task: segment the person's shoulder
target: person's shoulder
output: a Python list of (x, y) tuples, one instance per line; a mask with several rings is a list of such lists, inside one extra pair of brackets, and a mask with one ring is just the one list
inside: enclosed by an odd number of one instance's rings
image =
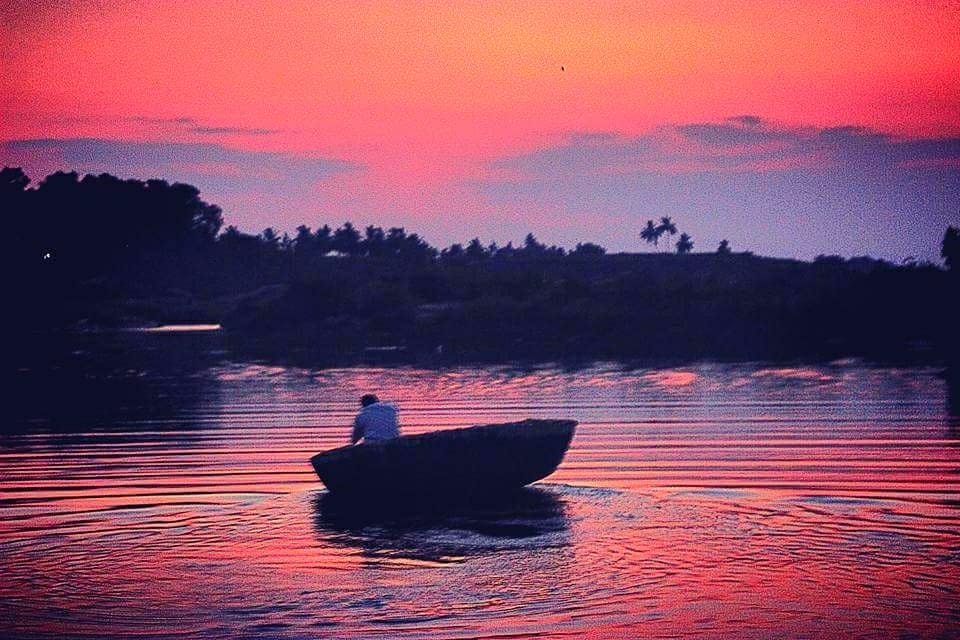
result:
[(362, 418), (367, 417), (375, 413), (376, 411), (377, 404), (373, 404), (361, 408), (356, 417), (358, 420)]

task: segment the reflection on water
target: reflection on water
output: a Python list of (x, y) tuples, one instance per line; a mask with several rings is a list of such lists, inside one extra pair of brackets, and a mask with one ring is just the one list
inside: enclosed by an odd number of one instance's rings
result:
[[(215, 333), (167, 333), (86, 336), (16, 360), (12, 398), (0, 445), (0, 636), (7, 637), (382, 637), (403, 634), (422, 638), (541, 637), (951, 637), (960, 623), (960, 447), (955, 377), (933, 369), (871, 367), (852, 361), (819, 365), (705, 364), (668, 368), (600, 364), (579, 368), (544, 366), (300, 368), (232, 361)], [(345, 443), (359, 395), (371, 389), (400, 404), (403, 429), (412, 432), (533, 417), (577, 419), (581, 422), (565, 462), (549, 480), (504, 502), (425, 511), (404, 506), (374, 514), (332, 499), (311, 473), (309, 455)]]
[(224, 352), (219, 348), (221, 337), (212, 334), (179, 333), (152, 335), (134, 332), (120, 332), (111, 336), (92, 334), (53, 336), (33, 348), (13, 350), (10, 363), (13, 371), (4, 403), (10, 420), (0, 426), (0, 433), (41, 431), (70, 432), (153, 429), (159, 424), (190, 430), (194, 425), (188, 418), (216, 401), (220, 384), (209, 375), (209, 368), (224, 360)]
[(153, 327), (146, 327), (132, 330), (148, 333), (182, 333), (205, 332), (219, 331), (222, 327), (218, 324), (176, 324), (174, 325), (161, 325)]
[(494, 498), (488, 497), (465, 504), (406, 504), (380, 505), (374, 510), (347, 498), (320, 492), (314, 500), (315, 524), (318, 535), (323, 541), (354, 546), (371, 556), (405, 557), (439, 563), (461, 560), (474, 555), (501, 551), (521, 546), (529, 551), (545, 550), (565, 544), (567, 525), (562, 496), (537, 486)]

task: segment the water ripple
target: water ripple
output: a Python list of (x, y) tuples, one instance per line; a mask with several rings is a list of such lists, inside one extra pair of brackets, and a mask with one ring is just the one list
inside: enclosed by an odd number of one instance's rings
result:
[[(873, 368), (850, 362), (818, 366), (709, 365), (666, 370), (603, 364), (578, 370), (538, 367), (305, 369), (222, 362), (178, 376), (132, 365), (117, 373), (84, 370), (81, 386), (92, 395), (69, 416), (38, 404), (18, 408), (21, 423), (0, 439), (0, 621), (4, 637), (380, 637), (399, 633), (422, 638), (500, 637), (949, 637), (960, 625), (960, 437), (943, 382), (932, 370)], [(399, 402), (404, 429), (410, 433), (525, 417), (573, 417), (581, 423), (566, 460), (549, 482), (502, 502), (437, 513), (359, 513), (325, 494), (306, 461), (311, 453), (344, 443), (356, 396), (372, 388)]]

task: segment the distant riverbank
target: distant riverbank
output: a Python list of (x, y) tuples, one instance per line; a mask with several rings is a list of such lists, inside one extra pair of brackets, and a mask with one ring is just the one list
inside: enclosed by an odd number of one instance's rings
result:
[[(758, 360), (855, 356), (956, 361), (960, 267), (960, 230), (948, 226), (940, 243), (946, 269), (928, 263), (896, 265), (867, 257), (821, 256), (811, 262), (736, 254), (725, 239), (713, 253), (692, 253), (693, 239), (681, 232), (675, 253), (607, 254), (604, 247), (584, 241), (571, 248), (544, 245), (530, 232), (520, 245), (483, 244), (478, 238), (440, 248), (401, 228), (339, 226), (299, 227), (293, 237), (269, 228), (254, 236), (223, 225), (221, 208), (203, 201), (196, 186), (56, 172), (31, 189), (22, 169), (6, 168), (0, 202), (13, 223), (10, 247), (12, 320), (17, 335), (108, 330), (176, 324), (220, 324), (231, 341), (242, 348), (252, 345), (267, 358), (286, 357), (349, 359), (358, 354), (443, 359), (698, 359)], [(650, 222), (635, 237), (654, 245), (679, 231), (668, 216)]]
[(325, 274), (246, 298), (222, 318), (227, 332), (255, 336), (281, 348), (360, 352), (388, 348), (421, 354), (454, 355), (497, 359), (530, 356), (617, 358), (621, 357), (754, 359), (859, 356), (937, 359), (955, 350), (956, 336), (951, 316), (958, 284), (948, 273), (933, 267), (895, 267), (878, 261), (827, 259), (812, 263), (741, 255), (622, 255), (474, 261), (404, 269), (388, 263), (339, 261)]
[(220, 324), (230, 344), (259, 358), (294, 357), (301, 359), (506, 360), (529, 358), (542, 360), (626, 358), (760, 360), (802, 358), (827, 359), (849, 356), (931, 362), (951, 360), (957, 352), (956, 305), (959, 278), (934, 266), (896, 266), (876, 260), (825, 258), (810, 262), (759, 257), (748, 254), (618, 254), (585, 256), (554, 256), (443, 260), (411, 264), (397, 260), (370, 258), (326, 258), (292, 279), (238, 291), (209, 294), (182, 289), (165, 291), (163, 295), (111, 296), (76, 288), (74, 297), (61, 300), (59, 310), (70, 309), (60, 328), (75, 331), (170, 324)]

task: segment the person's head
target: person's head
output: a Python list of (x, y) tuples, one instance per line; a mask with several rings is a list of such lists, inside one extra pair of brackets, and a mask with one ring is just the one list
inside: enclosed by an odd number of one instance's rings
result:
[(379, 402), (379, 400), (377, 396), (373, 394), (366, 394), (362, 396), (360, 402), (362, 407), (366, 407)]

